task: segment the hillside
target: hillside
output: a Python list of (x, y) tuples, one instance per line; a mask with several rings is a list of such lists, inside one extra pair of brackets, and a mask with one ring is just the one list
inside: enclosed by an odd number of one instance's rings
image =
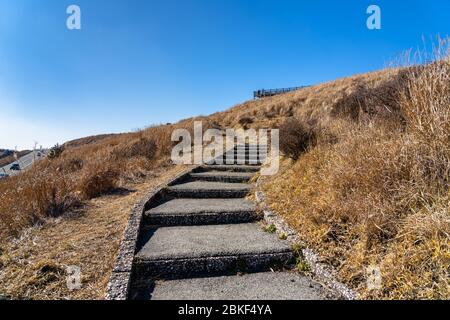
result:
[(0, 159), (7, 156), (12, 154), (12, 151), (10, 150), (4, 149), (0, 149)]
[[(202, 120), (205, 128), (281, 128), (281, 148), (284, 153), (281, 170), (277, 176), (264, 178), (263, 187), (272, 208), (284, 217), (301, 235), (306, 244), (321, 254), (323, 260), (337, 269), (339, 278), (367, 299), (446, 299), (450, 298), (449, 281), (450, 253), (450, 59), (445, 58), (426, 66), (389, 69), (342, 79), (278, 96), (247, 102), (211, 116), (185, 120), (175, 125), (157, 126), (139, 132), (106, 137), (87, 143), (77, 143), (75, 148), (67, 148), (58, 159), (42, 161), (23, 175), (0, 182), (0, 236), (3, 241), (0, 264), (3, 269), (3, 279), (10, 281), (7, 294), (12, 295), (16, 289), (26, 298), (27, 288), (14, 286), (14, 252), (7, 243), (33, 225), (45, 226), (48, 220), (78, 210), (88, 210), (94, 201), (99, 201), (118, 188), (137, 189), (151, 179), (159, 179), (163, 170), (173, 168), (169, 160), (171, 149), (170, 135), (175, 128), (184, 128), (193, 131), (193, 120)], [(32, 294), (42, 298), (42, 290), (50, 290), (53, 297), (65, 297), (71, 293), (60, 291), (61, 281), (56, 270), (56, 281), (48, 280), (33, 286)], [(367, 291), (365, 273), (368, 266), (379, 266), (382, 276), (382, 290)], [(116, 224), (108, 226), (107, 230), (123, 230), (125, 218)], [(36, 266), (29, 269), (30, 277), (36, 277), (41, 262), (36, 261)], [(96, 283), (96, 298), (100, 297), (105, 285)], [(100, 247), (104, 239), (92, 239), (92, 247)], [(75, 223), (79, 218), (64, 218), (64, 224)], [(59, 260), (49, 255), (48, 260)]]
[(74, 148), (83, 146), (97, 143), (104, 139), (113, 137), (118, 135), (112, 134), (101, 134), (103, 135), (98, 135), (85, 137), (65, 142), (63, 146), (67, 148)]
[[(224, 126), (237, 126), (242, 119), (248, 127), (281, 127), (281, 147), (285, 154), (280, 173), (276, 177), (265, 178), (263, 188), (268, 196), (271, 207), (285, 218), (302, 236), (304, 243), (320, 253), (324, 261), (337, 269), (341, 281), (358, 291), (363, 298), (408, 299), (448, 299), (450, 295), (449, 279), (450, 255), (450, 196), (449, 192), (450, 162), (450, 63), (448, 58), (424, 67), (386, 70), (339, 80), (276, 97), (244, 103), (226, 112), (212, 116), (213, 119), (223, 119)], [(383, 288), (378, 291), (367, 291), (366, 269), (373, 266), (380, 268)], [(287, 118), (297, 119), (285, 123)], [(306, 141), (304, 146), (297, 141)]]

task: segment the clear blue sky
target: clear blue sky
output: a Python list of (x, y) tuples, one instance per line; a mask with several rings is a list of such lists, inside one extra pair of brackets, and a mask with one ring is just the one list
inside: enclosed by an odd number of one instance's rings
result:
[[(379, 69), (403, 51), (421, 44), (423, 36), (450, 34), (450, 0), (333, 1), (237, 0), (0, 0), (0, 147), (30, 148), (34, 139), (46, 146), (73, 138), (93, 134), (128, 131), (157, 123), (173, 122), (190, 116), (213, 113), (249, 99), (254, 89), (285, 87), (319, 83), (345, 76)], [(366, 9), (372, 3), (382, 8), (382, 31), (371, 31), (366, 28)], [(71, 4), (79, 4), (82, 14), (82, 30), (71, 31), (66, 28), (66, 8)]]

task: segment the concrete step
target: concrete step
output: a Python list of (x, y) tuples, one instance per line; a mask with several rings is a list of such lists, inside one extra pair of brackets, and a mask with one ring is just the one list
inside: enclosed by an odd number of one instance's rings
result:
[(144, 232), (142, 241), (143, 245), (135, 257), (136, 279), (145, 279), (149, 277), (166, 278), (184, 278), (198, 275), (225, 274), (229, 273), (265, 271), (272, 267), (285, 265), (291, 262), (295, 258), (288, 242), (279, 240), (276, 235), (264, 232), (258, 223), (240, 224), (178, 227), (165, 227), (153, 229), (149, 229)]
[(268, 149), (268, 146), (266, 145), (259, 145), (254, 144), (250, 145), (238, 145), (234, 146), (234, 149), (242, 148), (249, 149)]
[(243, 159), (265, 159), (267, 158), (267, 154), (251, 153), (250, 154), (246, 153), (232, 153), (228, 154), (224, 154), (220, 156), (216, 157), (219, 158), (225, 159), (227, 158), (234, 159), (238, 158)]
[(252, 222), (260, 218), (256, 211), (256, 207), (252, 202), (245, 199), (174, 199), (163, 203), (145, 212), (145, 223), (150, 225), (167, 226), (207, 225), (208, 224), (231, 224)]
[(201, 181), (217, 182), (238, 183), (244, 183), (250, 181), (254, 174), (250, 172), (234, 172), (212, 171), (196, 173), (189, 174), (192, 180)]
[(264, 148), (249, 148), (241, 149), (235, 148), (231, 150), (230, 150), (224, 153), (240, 153), (244, 154), (255, 153), (259, 153), (259, 152), (263, 153), (267, 153), (268, 151), (268, 149)]
[(325, 298), (325, 294), (319, 285), (308, 278), (297, 273), (289, 272), (266, 272), (262, 273), (256, 273), (233, 276), (229, 276), (161, 281), (142, 287), (140, 291), (136, 293), (135, 299), (170, 300), (251, 300), (255, 301), (268, 300), (321, 300)]
[(248, 148), (236, 148), (236, 147), (227, 151), (230, 152), (234, 152), (239, 151), (252, 152), (257, 151), (255, 152), (262, 151), (266, 151), (270, 149), (263, 147), (265, 148), (258, 148), (252, 147)]
[(219, 158), (215, 158), (215, 160), (214, 164), (219, 165), (226, 165), (231, 162), (235, 165), (238, 162), (239, 165), (260, 165), (261, 167), (261, 164), (266, 162), (267, 161), (267, 157), (217, 157)]
[(234, 148), (226, 150), (226, 151), (230, 152), (228, 151), (244, 150), (248, 151), (251, 150), (249, 151), (259, 150), (266, 151), (270, 149), (266, 147), (248, 147), (242, 148), (238, 147), (234, 147)]
[(240, 152), (242, 151), (234, 151), (232, 152), (224, 153), (223, 156), (227, 156), (234, 157), (238, 156), (239, 157), (267, 157), (268, 153), (263, 151), (264, 152), (253, 151), (247, 152), (249, 151)]
[(206, 165), (199, 168), (196, 172), (220, 171), (237, 172), (251, 172), (255, 173), (259, 171), (261, 167), (256, 165), (227, 165), (223, 164), (225, 165)]
[(173, 186), (168, 187), (166, 190), (169, 197), (182, 198), (242, 198), (246, 196), (251, 190), (252, 186), (248, 184), (238, 183), (209, 182), (200, 181), (194, 181), (180, 184)]
[(247, 165), (251, 166), (254, 165), (261, 166), (266, 161), (261, 161), (257, 159), (256, 160), (252, 159), (252, 160), (247, 158), (241, 159), (229, 159), (225, 158), (220, 160), (222, 160), (220, 163), (219, 160), (214, 161), (216, 165)]

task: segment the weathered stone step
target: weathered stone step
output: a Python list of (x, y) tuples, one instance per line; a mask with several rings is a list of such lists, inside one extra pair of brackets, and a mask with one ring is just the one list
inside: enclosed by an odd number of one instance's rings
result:
[(236, 183), (244, 183), (249, 181), (254, 175), (254, 173), (244, 172), (234, 172), (212, 171), (207, 172), (195, 173), (190, 174), (191, 179), (199, 181), (219, 182)]
[(229, 163), (236, 164), (236, 162), (240, 162), (237, 164), (242, 165), (260, 165), (261, 167), (261, 164), (266, 162), (267, 161), (267, 157), (228, 157), (222, 156), (224, 157), (218, 157), (214, 159), (217, 160), (213, 163), (217, 164), (222, 165), (229, 165)]
[(238, 151), (234, 151), (232, 152), (224, 153), (223, 156), (236, 157), (246, 157), (244, 158), (251, 157), (267, 157), (268, 153), (263, 151), (264, 152), (253, 151), (247, 152), (249, 151), (242, 152)]
[(260, 153), (268, 153), (268, 151), (269, 149), (265, 147), (261, 148), (249, 147), (251, 148), (245, 147), (247, 148), (240, 148), (234, 147), (234, 148), (226, 150), (224, 150), (223, 154), (239, 154), (237, 153), (243, 154)]
[(196, 172), (218, 171), (239, 172), (250, 172), (257, 173), (260, 169), (262, 167), (255, 165), (229, 165), (223, 164), (225, 165), (206, 165), (199, 168)]
[(265, 151), (270, 150), (266, 147), (247, 147), (243, 148), (237, 147), (235, 147), (226, 151), (229, 151), (227, 152), (239, 150), (244, 150), (248, 152), (248, 151), (252, 151), (256, 150), (256, 151), (260, 150)]
[(308, 278), (299, 274), (291, 272), (266, 272), (262, 273), (257, 273), (232, 276), (228, 276), (204, 278), (196, 278), (176, 280), (159, 281), (141, 289), (136, 295), (135, 299), (170, 300), (252, 300), (256, 301), (267, 300), (321, 300), (325, 298), (325, 294), (319, 285)]
[(243, 155), (256, 154), (268, 154), (268, 151), (264, 149), (263, 150), (259, 149), (249, 149), (241, 150), (237, 149), (230, 152), (224, 153), (225, 154), (239, 154)]
[(250, 192), (252, 187), (248, 184), (238, 183), (211, 182), (197, 181), (180, 184), (168, 187), (166, 191), (170, 197), (183, 198), (243, 198)]
[(268, 146), (266, 145), (259, 145), (254, 144), (250, 145), (236, 145), (235, 144), (234, 149), (240, 148), (251, 149), (268, 149)]
[(264, 148), (234, 148), (230, 150), (225, 153), (236, 152), (238, 152), (239, 151), (247, 153), (252, 152), (257, 152), (259, 151), (266, 152), (270, 149)]
[(228, 154), (224, 154), (220, 156), (216, 157), (219, 158), (225, 159), (227, 158), (234, 159), (238, 158), (243, 159), (265, 159), (267, 158), (267, 154), (251, 153), (232, 153)]
[(174, 199), (161, 204), (145, 212), (145, 222), (150, 225), (167, 226), (177, 226), (219, 224), (243, 223), (252, 222), (260, 218), (256, 211), (256, 207), (252, 202), (245, 199)]
[(276, 235), (264, 232), (258, 223), (240, 224), (178, 227), (165, 227), (154, 229), (148, 229), (144, 234), (144, 244), (135, 257), (136, 274), (138, 279), (144, 279), (149, 277), (170, 278), (183, 278), (192, 276), (222, 273), (251, 272), (263, 271), (275, 266), (281, 266), (292, 262), (294, 256), (288, 242), (279, 240)]
[(222, 159), (222, 162), (216, 161), (216, 165), (243, 165), (252, 166), (258, 165), (256, 166), (261, 166), (265, 161), (256, 160), (244, 159), (229, 159), (226, 158)]

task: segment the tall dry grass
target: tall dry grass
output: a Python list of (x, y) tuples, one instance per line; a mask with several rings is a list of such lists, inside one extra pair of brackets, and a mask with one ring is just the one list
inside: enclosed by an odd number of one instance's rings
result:
[(109, 192), (130, 182), (136, 182), (142, 180), (154, 167), (170, 165), (169, 157), (172, 149), (171, 135), (174, 129), (182, 128), (193, 131), (193, 121), (203, 119), (204, 129), (217, 125), (203, 118), (186, 120), (174, 125), (154, 126), (139, 132), (102, 137), (102, 139), (88, 139), (67, 145), (64, 151), (57, 159), (47, 159), (38, 163), (29, 170), (17, 176), (0, 181), (0, 243), (9, 237), (19, 235), (22, 230), (35, 224), (44, 222), (46, 218), (56, 217), (81, 205), (85, 201)]
[[(439, 51), (434, 62), (424, 65), (386, 71), (388, 81), (370, 82), (360, 79), (351, 92), (347, 93), (330, 108), (332, 114), (320, 128), (317, 147), (311, 149), (296, 162), (285, 161), (283, 172), (266, 186), (271, 205), (285, 216), (288, 221), (299, 230), (307, 243), (318, 250), (327, 262), (335, 266), (342, 280), (360, 292), (363, 298), (410, 299), (450, 299), (450, 239), (450, 58)], [(368, 290), (366, 269), (370, 266), (380, 266), (383, 287), (379, 290)], [(300, 120), (309, 122), (310, 118), (299, 116)], [(444, 41), (440, 48), (448, 47), (448, 41)]]

